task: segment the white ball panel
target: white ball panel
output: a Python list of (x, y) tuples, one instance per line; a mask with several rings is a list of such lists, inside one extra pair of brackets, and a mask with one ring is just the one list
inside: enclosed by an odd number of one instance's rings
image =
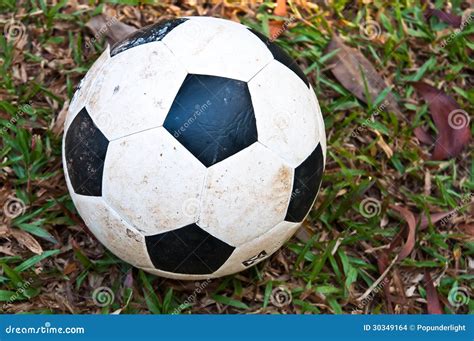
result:
[(85, 76), (81, 81), (79, 88), (75, 93), (73, 97), (69, 106), (68, 113), (67, 118), (66, 116), (64, 131), (66, 132), (68, 127), (72, 121), (79, 112), (86, 104), (88, 99), (94, 91), (94, 87), (97, 77), (101, 72), (104, 67), (107, 63), (110, 58), (110, 49), (108, 45), (106, 49), (93, 64)]
[(207, 17), (191, 17), (186, 21), (175, 28), (162, 40), (181, 62), (189, 73), (220, 76), (245, 81), (250, 80), (253, 76), (273, 59), (272, 54), (261, 40), (242, 25), (225, 20)]
[(123, 260), (137, 267), (153, 267), (147, 251), (144, 236), (138, 231), (126, 222), (110, 207), (105, 202), (101, 197), (95, 197), (78, 195), (71, 192), (72, 199), (79, 213), (88, 227), (101, 243), (107, 247), (112, 252)]
[(204, 280), (218, 277), (213, 274), (202, 275), (184, 274), (175, 273), (164, 271), (154, 268), (141, 268), (145, 271), (154, 275), (179, 280)]
[(134, 47), (111, 58), (106, 68), (99, 74), (94, 93), (89, 99), (87, 106), (89, 113), (96, 124), (110, 141), (115, 139), (141, 131), (162, 125), (177, 93), (187, 74), (166, 46), (160, 42), (153, 42)]
[(315, 115), (318, 119), (319, 135), (319, 141), (321, 144), (321, 148), (323, 153), (324, 161), (325, 163), (326, 157), (326, 151), (327, 147), (326, 136), (324, 120), (320, 107), (319, 102), (313, 88), (311, 86), (310, 89), (310, 94), (315, 107), (318, 109), (319, 114)]
[(317, 116), (321, 114), (316, 107), (305, 83), (292, 71), (278, 61), (274, 60), (261, 71), (248, 83), (255, 114), (259, 141), (272, 150), (294, 167), (298, 165), (308, 157), (317, 145), (320, 139), (319, 122)]
[(200, 217), (198, 223), (207, 232), (233, 246), (241, 245), (265, 233), (279, 222), (284, 220), (290, 197), (293, 179), (293, 169), (287, 165), (275, 154), (259, 143), (254, 144), (227, 159), (216, 164), (209, 168), (203, 192)]
[[(219, 277), (238, 272), (246, 269), (258, 263), (267, 258), (281, 247), (297, 230), (302, 224), (283, 221), (269, 231), (257, 238), (247, 243), (236, 248), (225, 264), (212, 275)], [(263, 257), (257, 259), (250, 265), (246, 266), (242, 263), (252, 258), (256, 258), (263, 250), (267, 254)]]
[(196, 222), (199, 214), (200, 195), (206, 172), (206, 168), (172, 136), (162, 127), (135, 134), (113, 141), (109, 145), (104, 167), (103, 186), (103, 195), (108, 203), (130, 223), (145, 235), (151, 235), (171, 230)]

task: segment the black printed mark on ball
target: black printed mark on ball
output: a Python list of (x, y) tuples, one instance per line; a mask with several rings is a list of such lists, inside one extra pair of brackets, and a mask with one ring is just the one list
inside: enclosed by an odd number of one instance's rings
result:
[(109, 142), (103, 134), (94, 123), (84, 107), (77, 115), (72, 122), (66, 134), (65, 143), (65, 152), (66, 164), (70, 181), (75, 193), (83, 195), (94, 196), (102, 196), (102, 183), (103, 167)]
[(252, 265), (254, 264), (261, 259), (265, 258), (267, 255), (266, 251), (264, 250), (263, 249), (260, 253), (248, 259), (241, 263), (247, 267)]

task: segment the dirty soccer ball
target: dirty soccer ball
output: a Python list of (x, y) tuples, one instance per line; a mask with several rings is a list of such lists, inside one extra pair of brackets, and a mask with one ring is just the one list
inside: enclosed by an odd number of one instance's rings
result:
[(243, 270), (270, 256), (293, 235), (312, 207), (320, 186), (326, 151), (324, 124), (317, 99), (307, 79), (294, 60), (263, 35), (235, 22), (205, 17), (189, 17), (156, 24), (142, 29), (104, 51), (84, 78), (71, 103), (65, 125), (63, 159), (68, 187), (77, 210), (95, 236), (118, 257), (153, 274), (176, 279), (201, 279), (224, 276)]

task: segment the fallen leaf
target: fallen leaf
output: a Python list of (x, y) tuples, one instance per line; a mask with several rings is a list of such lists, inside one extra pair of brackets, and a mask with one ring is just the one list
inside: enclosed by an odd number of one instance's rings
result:
[(77, 270), (77, 266), (75, 262), (70, 262), (66, 264), (63, 271), (64, 275), (67, 275), (72, 273), (76, 271)]
[(10, 247), (8, 247), (0, 246), (0, 254), (4, 254), (9, 256), (13, 256), (16, 255), (12, 252)]
[(471, 137), (471, 133), (469, 129), (469, 123), (470, 119), (468, 113), (462, 110), (453, 98), (449, 96), (443, 91), (437, 89), (423, 82), (414, 82), (414, 86), (428, 104), (432, 118), (438, 130), (439, 134), (436, 140), (433, 155), (430, 157), (434, 160), (442, 160), (457, 156), (469, 142)]
[[(270, 20), (269, 23), (269, 27), (270, 39), (273, 40), (277, 39), (283, 32), (284, 31), (283, 24), (284, 26), (284, 21), (280, 20)], [(287, 9), (286, 0), (277, 0), (277, 4), (273, 12), (275, 16), (285, 17), (287, 14)]]
[[(449, 216), (455, 212), (457, 210), (450, 210), (452, 211), (445, 212), (429, 213), (431, 222), (434, 226), (437, 222)], [(427, 216), (424, 212), (419, 216), (418, 221), (420, 230), (423, 230), (427, 228), (429, 224), (429, 221)]]
[(462, 21), (462, 17), (454, 14), (437, 9), (427, 9), (425, 12), (425, 16), (428, 20), (430, 16), (434, 16), (453, 27), (458, 28), (461, 26)]
[(54, 123), (52, 128), (52, 132), (56, 135), (60, 135), (63, 131), (64, 127), (64, 123), (66, 118), (69, 106), (69, 100), (66, 100)]
[[(368, 91), (372, 101), (376, 99), (382, 91), (388, 87), (387, 83), (383, 79), (368, 59), (357, 50), (344, 44), (342, 40), (335, 34), (334, 34), (326, 49), (326, 54), (338, 50), (338, 52), (330, 59), (331, 67), (331, 71), (336, 79), (348, 90), (355, 96), (362, 101), (367, 103), (367, 99), (365, 94), (364, 77), (367, 84)], [(380, 108), (389, 109), (396, 113), (401, 114), (401, 111), (393, 94), (389, 92), (384, 99), (384, 103), (380, 105)]]
[(426, 130), (421, 127), (417, 127), (414, 129), (414, 133), (417, 138), (420, 142), (428, 145), (432, 145), (435, 141), (435, 140), (432, 135), (429, 134)]
[(474, 224), (464, 224), (466, 225), (462, 225), (458, 226), (459, 229), (463, 231), (467, 234), (471, 236), (472, 237), (474, 237)]
[[(377, 258), (377, 264), (379, 272), (382, 275), (387, 269), (390, 265), (387, 254), (385, 253), (380, 253), (378, 257)], [(387, 304), (387, 309), (389, 314), (393, 314), (392, 298), (391, 298), (389, 285), (385, 285), (384, 284), (383, 289)], [(386, 278), (389, 283), (388, 275), (388, 273)]]
[(90, 29), (94, 36), (95, 37), (91, 38), (97, 40), (105, 37), (107, 41), (111, 46), (117, 42), (122, 40), (132, 33), (138, 29), (134, 27), (120, 22), (117, 18), (101, 14), (93, 17), (86, 23), (86, 27)]
[(43, 250), (41, 246), (35, 238), (28, 233), (22, 230), (16, 229), (11, 229), (10, 231), (10, 235), (16, 239), (19, 243), (27, 248), (34, 253), (40, 255), (43, 251)]
[(431, 276), (428, 270), (425, 270), (424, 281), (426, 293), (427, 307), (428, 313), (431, 314), (443, 314), (436, 289), (434, 286)]
[(390, 205), (390, 208), (398, 212), (401, 216), (408, 224), (408, 235), (405, 242), (400, 251), (398, 256), (398, 260), (402, 260), (408, 256), (412, 251), (415, 245), (416, 226), (416, 222), (414, 214), (406, 208), (398, 205)]

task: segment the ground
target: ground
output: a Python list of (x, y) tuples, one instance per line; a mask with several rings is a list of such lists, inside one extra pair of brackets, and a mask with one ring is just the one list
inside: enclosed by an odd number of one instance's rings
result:
[[(472, 204), (472, 142), (454, 156), (432, 159), (433, 146), (419, 143), (414, 129), (423, 126), (433, 135), (440, 129), (432, 117), (433, 109), (416, 90), (415, 82), (423, 81), (450, 95), (464, 113), (472, 112), (474, 102), (472, 64), (472, 21), (456, 29), (434, 12), (426, 11), (434, 5), (421, 1), (291, 1), (284, 12), (271, 1), (215, 1), (207, 5), (202, 1), (147, 1), (117, 0), (106, 3), (91, 1), (48, 1), (4, 0), (0, 5), (0, 22), (4, 35), (0, 37), (0, 110), (1, 142), (0, 203), (3, 208), (0, 218), (0, 301), (2, 312), (69, 313), (346, 313), (470, 313), (474, 307), (471, 299), (474, 259)], [(190, 15), (209, 15), (239, 21), (270, 36), (297, 60), (315, 89), (324, 117), (327, 136), (327, 164), (319, 197), (302, 229), (279, 251), (268, 260), (242, 273), (212, 281), (188, 282), (168, 280), (147, 274), (122, 262), (101, 246), (89, 232), (76, 212), (66, 189), (61, 162), (61, 140), (64, 113), (77, 85), (105, 46), (105, 33), (93, 33), (85, 25), (91, 18), (103, 13), (135, 27), (141, 27), (161, 19)], [(362, 90), (353, 88), (334, 72), (334, 51), (327, 46), (336, 33), (346, 45), (357, 49), (374, 67), (377, 75), (369, 76)], [(436, 1), (436, 7), (444, 13), (460, 16), (466, 13), (467, 3)], [(393, 88), (391, 92), (373, 92), (371, 78), (381, 77)], [(431, 216), (431, 221), (419, 223), (420, 216)], [(269, 20), (274, 29), (269, 32)]]

